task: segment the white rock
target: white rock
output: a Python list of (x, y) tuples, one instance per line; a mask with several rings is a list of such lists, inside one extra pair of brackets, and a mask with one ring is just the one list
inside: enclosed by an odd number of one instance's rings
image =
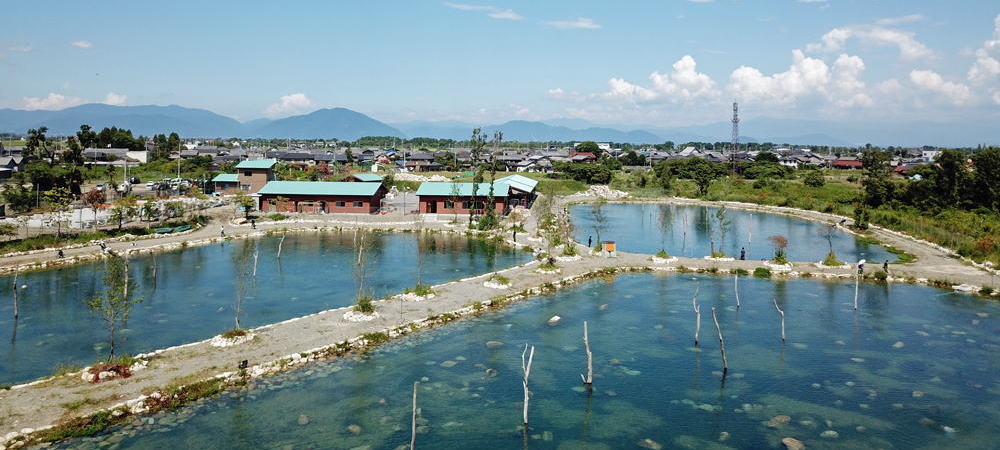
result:
[(352, 322), (361, 322), (370, 321), (375, 319), (380, 315), (376, 312), (371, 314), (367, 314), (351, 310), (343, 315), (344, 320)]
[(550, 325), (554, 325), (558, 323), (561, 319), (561, 317), (557, 315), (553, 316), (546, 322)]

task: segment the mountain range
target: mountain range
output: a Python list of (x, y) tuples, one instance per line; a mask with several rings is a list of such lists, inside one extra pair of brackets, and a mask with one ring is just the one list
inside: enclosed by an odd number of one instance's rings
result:
[[(101, 104), (86, 104), (59, 110), (30, 110), (0, 109), (0, 131), (22, 134), (32, 127), (47, 126), (52, 136), (74, 134), (81, 124), (88, 124), (97, 129), (113, 126), (130, 129), (136, 136), (175, 132), (186, 138), (208, 137), (279, 138), (334, 138), (350, 141), (367, 136), (426, 137), (461, 140), (469, 138), (472, 129), (479, 126), (489, 138), (497, 130), (502, 130), (506, 141), (576, 141), (589, 140), (648, 144), (672, 141), (679, 145), (690, 141), (717, 142), (731, 140), (731, 126), (728, 121), (696, 126), (635, 129), (598, 125), (579, 119), (553, 119), (545, 122), (516, 120), (500, 124), (482, 125), (457, 121), (428, 122), (422, 121), (388, 124), (347, 108), (330, 108), (275, 120), (261, 119), (243, 122), (206, 110), (172, 105), (116, 106)], [(896, 123), (838, 122), (766, 118), (741, 121), (741, 129), (749, 133), (741, 138), (741, 142), (770, 142), (782, 144), (848, 146), (865, 144), (911, 146), (974, 146), (978, 144), (1000, 144), (1000, 131), (990, 121), (950, 123), (924, 121)]]

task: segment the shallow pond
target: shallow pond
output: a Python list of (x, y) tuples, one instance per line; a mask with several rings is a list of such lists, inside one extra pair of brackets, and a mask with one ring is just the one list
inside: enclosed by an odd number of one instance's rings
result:
[[(283, 242), (281, 260), (275, 258), (280, 237), (268, 237), (255, 240), (236, 240), (217, 245), (200, 246), (172, 252), (130, 258), (130, 268), (143, 301), (134, 307), (119, 350), (133, 354), (208, 338), (234, 326), (234, 268), (242, 253), (250, 267), (255, 244), (259, 255), (256, 282), (248, 281), (241, 320), (243, 327), (258, 326), (350, 304), (358, 295), (353, 275), (353, 234), (346, 231), (309, 234), (290, 234)], [(102, 291), (103, 263), (90, 263), (19, 275), (18, 284), (27, 287), (19, 291), (20, 319), (13, 325), (12, 276), (0, 277), (0, 378), (0, 384), (13, 384), (51, 374), (60, 365), (86, 365), (106, 356), (106, 332), (97, 316), (90, 313), (83, 301)], [(418, 241), (423, 257), (422, 282), (435, 284), (505, 268), (529, 260), (530, 254), (497, 247), (491, 243), (448, 234), (426, 234), (419, 242), (416, 234), (379, 234), (370, 255), (367, 285), (376, 297), (397, 293), (417, 282)]]
[[(853, 311), (854, 284), (803, 279), (780, 281), (740, 279), (742, 309), (735, 309), (733, 278), (686, 274), (637, 274), (598, 280), (392, 342), (364, 355), (310, 365), (292, 372), (255, 381), (251, 387), (171, 412), (140, 418), (110, 434), (63, 443), (64, 448), (91, 448), (112, 444), (112, 448), (396, 448), (409, 443), (412, 383), (419, 380), (417, 447), (438, 449), (503, 448), (531, 448), (633, 448), (647, 438), (668, 448), (780, 448), (780, 438), (794, 436), (811, 448), (993, 448), (1000, 429), (1000, 388), (996, 379), (1000, 304), (923, 286), (862, 284), (860, 311)], [(532, 396), (528, 437), (521, 434), (521, 353), (525, 342), (537, 347), (530, 379)], [(595, 372), (594, 393), (589, 396), (579, 381), (585, 362), (581, 339), (584, 320), (588, 320)], [(711, 317), (714, 306), (725, 337), (730, 370), (723, 383), (718, 341)], [(694, 319), (690, 300), (697, 286), (702, 313), (701, 346), (693, 346)], [(774, 298), (786, 312), (787, 342), (782, 344)], [(553, 314), (563, 318), (556, 326), (545, 324)]]
[[(830, 249), (830, 245), (821, 233), (831, 227), (821, 223), (774, 214), (756, 213), (730, 208), (725, 209), (724, 216), (720, 218), (719, 207), (658, 204), (635, 204), (607, 203), (602, 208), (606, 224), (599, 233), (602, 240), (616, 241), (618, 251), (654, 254), (663, 249), (674, 256), (701, 257), (710, 255), (713, 239), (716, 248), (729, 256), (739, 258), (741, 248), (747, 248), (746, 259), (774, 258), (774, 246), (769, 238), (776, 235), (785, 237), (788, 241), (787, 256), (790, 261), (823, 261)], [(897, 257), (879, 246), (862, 242), (853, 235), (836, 229), (831, 236), (833, 250), (841, 261), (855, 262), (862, 258), (871, 261), (870, 266), (878, 266), (885, 260), (895, 261)], [(593, 205), (582, 204), (572, 206), (570, 211), (575, 229), (574, 236), (578, 242), (586, 243), (589, 237), (597, 238)], [(727, 223), (724, 235), (720, 223)]]

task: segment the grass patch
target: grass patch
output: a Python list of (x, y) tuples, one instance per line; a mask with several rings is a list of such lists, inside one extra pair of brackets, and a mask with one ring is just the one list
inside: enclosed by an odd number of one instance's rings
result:
[(54, 234), (37, 235), (26, 239), (19, 239), (0, 242), (0, 254), (16, 252), (21, 252), (38, 250), (90, 243), (91, 241), (112, 239), (126, 234), (141, 236), (155, 234), (154, 228), (165, 227), (177, 227), (183, 225), (199, 225), (207, 222), (207, 216), (198, 216), (186, 221), (172, 221), (161, 224), (151, 223), (149, 227), (135, 227), (129, 228), (93, 231), (87, 231), (76, 233), (63, 233), (61, 237)]
[(86, 417), (76, 418), (43, 432), (38, 438), (42, 442), (51, 442), (69, 438), (91, 436), (101, 432), (113, 426), (123, 419), (117, 419), (112, 415), (112, 411), (101, 411)]
[[(979, 290), (979, 294), (986, 296), (992, 295), (994, 291), (994, 289), (990, 287), (983, 287)], [(0, 386), (0, 389), (2, 389), (2, 386)]]
[(9, 384), (0, 384), (0, 390), (4, 390), (4, 391), (12, 389), (13, 385)]
[(712, 251), (711, 253), (711, 257), (714, 258), (726, 258), (727, 256), (724, 252), (720, 251)]
[(371, 314), (375, 312), (375, 306), (373, 302), (375, 300), (369, 296), (360, 296), (356, 301), (356, 305), (354, 306), (354, 310), (365, 314)]
[(59, 364), (55, 369), (53, 375), (57, 377), (80, 371), (82, 367), (72, 364)]
[(289, 217), (281, 213), (273, 213), (267, 216), (266, 216), (269, 220), (276, 221), (280, 221), (284, 220), (288, 218)]
[(225, 331), (221, 335), (222, 338), (230, 340), (245, 336), (248, 334), (248, 331), (240, 328), (236, 328)]
[(897, 260), (890, 263), (894, 264), (904, 264), (911, 263), (917, 260), (916, 256), (906, 252), (902, 250), (892, 246), (883, 246), (887, 251), (897, 256)]
[(755, 277), (764, 278), (769, 278), (773, 275), (772, 274), (770, 269), (765, 267), (758, 267), (754, 269), (753, 274)]
[(539, 269), (545, 271), (554, 271), (559, 269), (559, 267), (553, 263), (549, 262), (546, 262), (539, 265)]
[(883, 282), (887, 281), (888, 274), (885, 272), (881, 270), (874, 272), (873, 277), (876, 281)]
[(487, 281), (498, 284), (506, 285), (510, 285), (510, 280), (506, 277), (502, 275), (498, 274), (495, 274), (490, 277)]
[(575, 244), (570, 243), (566, 243), (563, 247), (563, 249), (560, 256), (569, 257), (577, 256), (578, 252)]
[(664, 249), (660, 248), (658, 252), (654, 255), (658, 258), (663, 259), (668, 259), (670, 256)]
[(749, 275), (750, 272), (744, 269), (740, 268), (738, 268), (731, 270), (732, 271), (730, 272), (736, 275), (744, 276)]
[(389, 341), (390, 337), (386, 333), (382, 332), (376, 332), (372, 333), (367, 333), (363, 335), (363, 339), (367, 341), (369, 345), (373, 346), (382, 344)]
[(425, 297), (434, 294), (434, 293), (430, 286), (422, 283), (417, 283), (416, 287), (404, 289), (404, 293), (417, 295), (418, 296)]
[(826, 258), (821, 263), (826, 266), (840, 266), (844, 263), (837, 259), (836, 254), (832, 251), (827, 254)]
[(99, 402), (88, 397), (82, 399), (67, 403), (61, 405), (68, 411), (72, 412), (77, 410), (87, 405), (97, 405)]

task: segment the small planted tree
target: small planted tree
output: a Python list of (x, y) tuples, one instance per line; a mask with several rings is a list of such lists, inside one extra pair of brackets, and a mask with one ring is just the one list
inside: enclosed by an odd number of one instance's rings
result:
[(452, 182), (450, 192), (449, 200), (452, 206), (452, 212), (454, 216), (452, 224), (458, 224), (458, 207), (460, 196), (460, 185), (456, 182)]
[(835, 233), (835, 229), (834, 225), (822, 227), (819, 233), (828, 243), (829, 252), (823, 262), (823, 265), (830, 266), (839, 266), (843, 264), (842, 262), (838, 260), (833, 248), (832, 241)]
[(75, 199), (69, 189), (62, 187), (56, 187), (45, 192), (45, 200), (50, 210), (56, 214), (55, 220), (57, 227), (57, 236), (61, 236), (62, 221), (59, 217), (60, 214), (66, 211)]
[(354, 239), (355, 261), (354, 270), (353, 274), (358, 288), (356, 300), (355, 311), (367, 314), (371, 314), (375, 313), (375, 308), (371, 294), (366, 284), (368, 271), (367, 270), (370, 248), (374, 241), (374, 236), (371, 231), (364, 229), (355, 230)]
[(594, 201), (591, 211), (591, 216), (596, 237), (596, 250), (600, 251), (602, 245), (601, 232), (606, 229), (607, 219), (603, 209), (607, 202), (605, 198), (601, 197), (595, 202)]
[[(711, 242), (711, 256), (718, 258), (724, 257), (726, 256), (722, 249), (725, 239), (731, 225), (731, 222), (728, 218), (728, 212), (725, 206), (721, 206), (716, 212), (714, 216), (714, 227), (710, 228)], [(713, 228), (718, 231), (719, 241), (718, 250), (715, 245), (716, 242), (714, 238), (715, 235), (711, 232)]]
[(136, 214), (136, 199), (132, 196), (127, 196), (119, 199), (111, 209), (111, 219), (117, 222), (117, 228), (121, 230), (124, 222)]
[(86, 204), (91, 207), (94, 213), (94, 228), (97, 229), (97, 212), (100, 205), (106, 202), (106, 196), (104, 191), (93, 189), (84, 194), (83, 199)]
[(234, 198), (235, 204), (243, 210), (245, 218), (249, 218), (250, 212), (257, 202), (251, 197), (245, 194), (241, 193)]
[(787, 264), (788, 262), (786, 252), (788, 241), (786, 237), (779, 235), (772, 235), (769, 239), (774, 248), (774, 257), (773, 262), (777, 264)]
[(254, 256), (256, 253), (256, 240), (245, 240), (239, 249), (234, 249), (232, 254), (233, 266), (234, 300), (233, 306), (235, 326), (233, 329), (223, 333), (223, 337), (230, 339), (246, 335), (246, 331), (242, 329), (241, 322), (241, 317), (243, 310), (243, 303), (253, 268)]
[(471, 168), (473, 175), (470, 198), (469, 220), (468, 227), (473, 228), (473, 221), (475, 214), (479, 184), (482, 180), (482, 174), (479, 166), (481, 154), (486, 144), (486, 138), (481, 132), (481, 128), (475, 128), (472, 132), (470, 143), (470, 158)]
[(105, 262), (105, 272), (102, 279), (106, 290), (102, 294), (85, 301), (91, 311), (99, 316), (108, 332), (109, 355), (108, 362), (114, 358), (117, 344), (117, 334), (120, 329), (126, 326), (133, 306), (141, 302), (141, 298), (135, 296), (135, 282), (130, 279), (128, 263), (126, 259), (118, 255), (111, 253)]

